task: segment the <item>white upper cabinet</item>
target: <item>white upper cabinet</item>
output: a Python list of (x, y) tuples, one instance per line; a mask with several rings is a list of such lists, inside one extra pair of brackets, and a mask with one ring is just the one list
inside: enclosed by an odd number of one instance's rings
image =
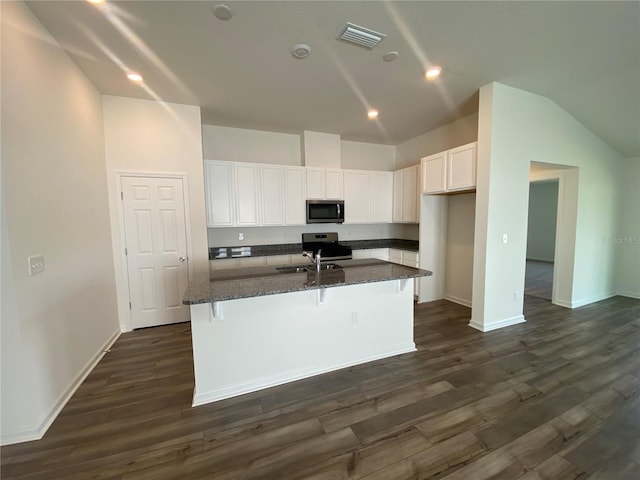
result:
[(258, 204), (259, 194), (259, 166), (255, 164), (245, 163), (234, 163), (235, 167), (236, 211), (236, 226), (256, 226), (260, 224)]
[(307, 178), (306, 186), (307, 188), (307, 199), (343, 199), (343, 171), (339, 169), (329, 169), (310, 167), (306, 168)]
[(306, 223), (305, 201), (307, 197), (306, 192), (306, 172), (304, 167), (285, 167), (284, 171), (285, 221), (285, 225), (301, 225)]
[(402, 218), (404, 223), (419, 223), (418, 206), (419, 193), (418, 192), (418, 183), (420, 166), (418, 165), (417, 165), (403, 169), (403, 207)]
[(345, 218), (345, 223), (370, 223), (370, 172), (357, 170), (346, 170), (343, 172), (344, 186)]
[(402, 223), (403, 199), (403, 170), (398, 170), (393, 173), (393, 206), (392, 219), (394, 223)]
[(448, 154), (447, 175), (447, 191), (456, 191), (472, 189), (476, 187), (477, 144), (477, 143), (475, 142), (449, 150)]
[(343, 199), (343, 171), (339, 169), (325, 169), (325, 198), (333, 200), (336, 199)]
[(445, 189), (446, 181), (446, 152), (435, 154), (421, 159), (422, 169), (422, 193), (443, 193), (447, 190)]
[(321, 168), (306, 168), (306, 183), (307, 199), (325, 199), (325, 169)]
[[(370, 183), (369, 202), (370, 208), (369, 223), (392, 223), (393, 197), (393, 181), (394, 177), (393, 172), (371, 171), (370, 174)], [(346, 182), (345, 184), (345, 197), (346, 195)]]
[(425, 157), (421, 159), (422, 169), (422, 193), (427, 194), (435, 194), (471, 190), (475, 189), (476, 183), (477, 142), (468, 144), (433, 155)]
[(420, 165), (415, 165), (394, 172), (393, 181), (393, 221), (397, 223), (419, 223), (419, 203), (418, 184)]
[(207, 227), (230, 226), (235, 225), (234, 199), (233, 176), (233, 163), (208, 160), (205, 163), (205, 186), (207, 217)]
[(285, 222), (285, 209), (284, 168), (280, 166), (264, 165), (260, 167), (260, 199), (261, 225), (283, 225)]

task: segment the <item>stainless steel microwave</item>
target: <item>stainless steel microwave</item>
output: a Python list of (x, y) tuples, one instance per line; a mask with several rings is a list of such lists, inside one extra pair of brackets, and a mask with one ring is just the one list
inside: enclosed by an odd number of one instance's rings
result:
[(344, 201), (340, 200), (306, 200), (306, 224), (323, 223), (344, 223)]

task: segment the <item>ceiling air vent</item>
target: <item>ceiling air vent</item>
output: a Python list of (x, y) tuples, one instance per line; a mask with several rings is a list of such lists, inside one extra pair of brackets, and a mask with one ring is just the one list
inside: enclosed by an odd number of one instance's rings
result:
[(348, 22), (346, 26), (340, 34), (338, 38), (342, 40), (372, 49), (387, 35), (380, 33), (359, 26)]

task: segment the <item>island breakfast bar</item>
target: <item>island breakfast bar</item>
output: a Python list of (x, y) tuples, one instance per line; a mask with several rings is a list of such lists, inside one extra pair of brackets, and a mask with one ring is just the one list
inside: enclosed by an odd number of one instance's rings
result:
[(431, 272), (374, 259), (342, 261), (323, 266), (319, 273), (314, 264), (259, 267), (212, 271), (209, 277), (190, 282), (183, 303), (190, 305), (195, 381), (193, 406), (204, 404), (350, 366), (415, 350), (413, 339), (413, 277), (430, 276)]

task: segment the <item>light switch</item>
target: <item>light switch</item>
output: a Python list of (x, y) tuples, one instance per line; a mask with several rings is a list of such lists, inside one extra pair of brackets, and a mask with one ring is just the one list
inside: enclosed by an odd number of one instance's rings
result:
[(508, 237), (507, 233), (504, 233), (502, 238), (503, 244), (507, 244), (508, 242)]
[(45, 269), (45, 263), (43, 255), (28, 256), (29, 275), (32, 275), (43, 272)]

